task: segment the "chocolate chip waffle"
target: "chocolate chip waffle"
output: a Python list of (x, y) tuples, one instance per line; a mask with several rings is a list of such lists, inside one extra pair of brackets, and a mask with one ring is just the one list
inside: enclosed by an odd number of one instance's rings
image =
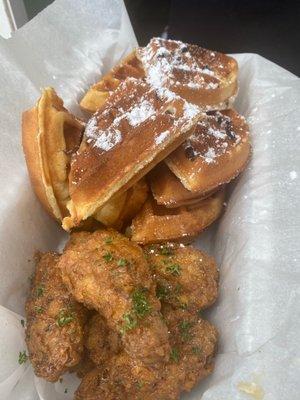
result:
[(227, 183), (239, 174), (245, 167), (249, 159), (251, 151), (249, 132), (249, 128), (243, 117), (233, 110), (226, 110), (224, 111), (213, 111), (208, 113), (207, 118), (199, 122), (193, 134), (165, 160), (168, 166), (172, 171), (180, 180), (187, 190), (200, 194), (215, 189), (221, 185)]

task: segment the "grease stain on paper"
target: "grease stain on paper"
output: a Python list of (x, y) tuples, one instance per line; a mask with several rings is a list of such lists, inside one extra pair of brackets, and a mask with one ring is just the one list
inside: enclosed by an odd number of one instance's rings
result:
[(245, 393), (254, 400), (263, 400), (265, 393), (262, 387), (258, 384), (254, 382), (239, 382), (237, 386), (237, 387), (241, 392)]

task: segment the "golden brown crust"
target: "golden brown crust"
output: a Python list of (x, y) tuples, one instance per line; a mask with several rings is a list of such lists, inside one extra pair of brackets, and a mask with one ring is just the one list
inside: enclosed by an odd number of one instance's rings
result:
[(68, 172), (71, 153), (78, 149), (80, 143), (83, 126), (83, 124), (73, 116), (63, 107), (63, 103), (52, 88), (45, 88), (41, 97), (34, 108), (23, 113), (22, 120), (22, 141), (28, 170), (34, 190), (41, 202), (49, 213), (60, 222), (67, 213), (66, 204), (69, 195), (68, 190)]
[(157, 284), (156, 293), (158, 297), (163, 304), (168, 304), (175, 308), (180, 308), (195, 313), (212, 305), (218, 297), (218, 270), (214, 259), (205, 253), (191, 246), (185, 246), (181, 244), (168, 242), (158, 245), (152, 245), (146, 246), (144, 250), (151, 270), (153, 278)]
[(149, 173), (149, 179), (152, 192), (154, 198), (159, 205), (163, 205), (168, 208), (175, 208), (180, 207), (186, 205), (191, 205), (199, 203), (199, 201), (204, 199), (212, 195), (215, 190), (209, 191), (205, 193), (203, 192), (194, 192), (187, 190), (176, 176), (170, 170), (165, 163), (161, 163)]
[(223, 209), (224, 191), (219, 191), (207, 199), (201, 200), (198, 204), (171, 209), (163, 206), (158, 206), (153, 199), (147, 200), (139, 214), (133, 219), (131, 227), (132, 241), (142, 244), (157, 243), (168, 241), (187, 241), (192, 239), (217, 219), (220, 215)]
[(58, 265), (59, 255), (52, 253), (41, 254), (36, 270), (30, 294), (26, 302), (26, 315), (27, 319), (26, 336), (26, 341), (30, 359), (36, 375), (42, 377), (47, 380), (53, 382), (58, 380), (60, 376), (70, 368), (78, 364), (83, 353), (83, 326), (85, 321), (86, 313), (82, 305), (75, 302), (62, 281), (61, 271)]
[(191, 137), (166, 158), (167, 165), (187, 189), (194, 192), (203, 193), (215, 189), (236, 177), (246, 166), (251, 153), (251, 149), (249, 132), (249, 128), (243, 117), (233, 110), (226, 110), (221, 112), (218, 111), (210, 112), (206, 119), (198, 123), (196, 129)]
[(155, 86), (160, 79), (160, 84), (186, 99), (186, 100), (203, 108), (208, 109), (224, 109), (228, 100), (236, 96), (237, 92), (237, 83), (238, 65), (235, 59), (224, 54), (199, 47), (195, 45), (186, 44), (179, 41), (169, 40), (158, 38), (153, 38), (146, 47), (137, 49), (137, 57), (140, 59), (145, 71), (146, 79), (152, 82)]
[(51, 190), (51, 186), (47, 187), (43, 178), (43, 170), (41, 161), (39, 157), (38, 131), (37, 108), (35, 107), (22, 113), (22, 143), (28, 171), (33, 188), (38, 198), (49, 214), (59, 220), (60, 218), (60, 214), (53, 192), (50, 196)]
[(81, 108), (86, 111), (90, 113), (95, 113), (98, 109), (102, 107), (112, 91), (116, 89), (120, 83), (128, 77), (140, 78), (144, 78), (144, 72), (142, 67), (139, 61), (136, 57), (136, 53), (135, 50), (123, 59), (114, 67), (95, 84), (89, 89), (82, 99), (80, 103)]
[[(90, 216), (116, 194), (128, 189), (189, 136), (197, 121), (203, 115), (198, 108), (190, 105), (180, 98), (171, 96), (167, 98), (158, 96), (156, 90), (140, 80), (130, 78), (121, 84), (110, 97), (103, 108), (98, 111), (87, 124), (84, 145), (79, 153), (72, 160), (70, 176), (70, 189), (71, 201), (68, 206), (74, 225)], [(68, 229), (69, 220), (63, 225)]]

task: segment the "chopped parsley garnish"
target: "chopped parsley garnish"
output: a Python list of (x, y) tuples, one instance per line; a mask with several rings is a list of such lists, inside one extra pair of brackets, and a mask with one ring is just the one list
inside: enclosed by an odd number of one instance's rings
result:
[(144, 385), (145, 384), (141, 381), (137, 381), (136, 384), (136, 388), (140, 390), (141, 388), (142, 390), (142, 388)]
[(180, 354), (178, 349), (174, 347), (174, 348), (171, 349), (170, 358), (172, 361), (178, 363), (180, 358)]
[(38, 287), (37, 285), (36, 292), (37, 297), (39, 297), (43, 296), (44, 292), (44, 288), (45, 289), (43, 285), (39, 285)]
[(129, 264), (128, 260), (124, 258), (120, 258), (117, 263), (118, 266), (120, 267), (124, 267)]
[(71, 312), (67, 310), (61, 310), (57, 316), (56, 323), (59, 327), (62, 327), (74, 321), (74, 314)]
[(192, 347), (192, 353), (195, 355), (200, 355), (202, 354), (202, 350), (201, 347), (197, 346), (193, 346), (195, 347)]
[(185, 310), (187, 309), (188, 305), (187, 303), (180, 303), (179, 306), (180, 309)]
[(28, 357), (25, 350), (23, 352), (19, 352), (19, 355), (18, 362), (20, 365), (25, 363), (27, 361)]
[(113, 240), (112, 241), (112, 237), (107, 237), (105, 240), (105, 244), (111, 244)]
[(65, 387), (64, 393), (67, 394), (68, 393), (68, 389), (66, 388)]
[(168, 287), (160, 285), (158, 285), (156, 289), (156, 295), (159, 300), (164, 301), (168, 300), (170, 296), (170, 289)]
[(138, 318), (142, 318), (149, 314), (151, 310), (151, 307), (147, 298), (147, 289), (145, 288), (138, 288), (133, 292), (132, 296), (133, 304), (133, 308), (135, 313)]
[(43, 307), (39, 306), (35, 306), (35, 309), (36, 313), (40, 314), (43, 313), (44, 310)]
[(113, 260), (113, 256), (112, 253), (108, 252), (104, 254), (103, 257), (104, 258), (106, 262), (110, 262)]
[(174, 255), (174, 251), (173, 250), (170, 246), (166, 245), (162, 245), (159, 249), (159, 254), (166, 256), (170, 256)]
[(179, 327), (180, 333), (183, 340), (186, 341), (190, 339), (192, 335), (191, 334), (190, 329), (192, 328), (193, 324), (193, 323), (184, 320), (180, 322)]
[(123, 320), (124, 322), (122, 327), (120, 331), (123, 336), (127, 331), (134, 329), (137, 325), (137, 319), (133, 312), (128, 312), (123, 315)]
[(25, 328), (25, 320), (21, 319), (20, 322), (23, 328), (24, 326)]
[(150, 313), (151, 307), (147, 298), (147, 288), (137, 288), (132, 294), (133, 309), (123, 315), (123, 325), (120, 331), (123, 336), (128, 330), (132, 330), (136, 327), (138, 323), (138, 319), (142, 319)]
[(172, 274), (172, 275), (176, 275), (179, 276), (181, 271), (181, 266), (178, 264), (171, 264), (166, 267), (166, 272), (168, 272)]

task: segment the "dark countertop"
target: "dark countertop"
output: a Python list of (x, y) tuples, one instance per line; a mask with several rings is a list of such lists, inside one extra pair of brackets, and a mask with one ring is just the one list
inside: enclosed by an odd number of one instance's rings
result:
[(206, 1), (196, 0), (125, 0), (126, 5), (138, 40), (141, 45), (145, 45), (151, 37), (161, 35), (164, 30), (170, 38), (180, 40), (201, 45), (201, 46), (228, 53), (240, 53), (248, 52), (260, 54), (299, 76), (300, 72), (300, 57), (299, 53), (300, 47), (300, 1), (256, 0), (249, 1), (241, 0), (210, 0)]

